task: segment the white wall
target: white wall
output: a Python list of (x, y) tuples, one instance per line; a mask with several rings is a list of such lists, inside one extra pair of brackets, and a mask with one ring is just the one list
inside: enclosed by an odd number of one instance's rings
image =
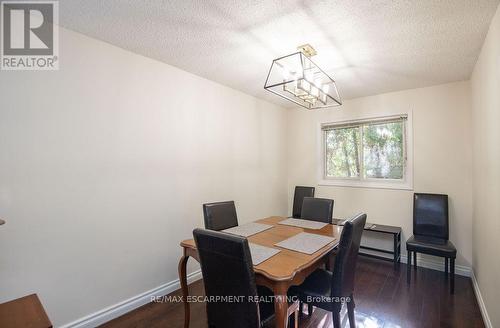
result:
[(500, 264), (498, 252), (500, 245), (499, 241), (500, 229), (500, 81), (500, 9), (497, 10), (471, 79), (472, 93), (473, 133), (474, 145), (473, 150), (474, 172), (473, 245), (473, 268), (481, 294), (491, 321), (491, 327), (500, 327), (500, 314), (499, 310), (500, 294), (499, 282), (500, 272)]
[(191, 231), (202, 224), (202, 202), (235, 199), (241, 222), (272, 215), (285, 215), (287, 210), (286, 173), (286, 110), (164, 64), (66, 30), (60, 29), (60, 70), (52, 72), (0, 72), (0, 216), (8, 221), (0, 230), (0, 302), (37, 292), (56, 327), (173, 280), (177, 279), (177, 262), (181, 254), (179, 241), (191, 237)]
[[(410, 110), (413, 114), (414, 174), (414, 192), (446, 193), (450, 196), (450, 238), (458, 249), (457, 264), (470, 267), (472, 260), (471, 248), (472, 184), (471, 172), (472, 168), (470, 130), (470, 93), (468, 81), (449, 84), (366, 97), (346, 101), (340, 110), (328, 109), (311, 112), (299, 109), (291, 110), (288, 117), (288, 188), (290, 200), (294, 185), (309, 185), (317, 187), (316, 196), (335, 199), (334, 216), (345, 217), (364, 210), (368, 215), (368, 221), (383, 224), (395, 225), (403, 227), (403, 240), (402, 251), (406, 253), (404, 242), (412, 233), (412, 209), (413, 191), (324, 186), (317, 186), (317, 145), (319, 123), (389, 114), (400, 114)], [(433, 258), (429, 260), (441, 261)]]

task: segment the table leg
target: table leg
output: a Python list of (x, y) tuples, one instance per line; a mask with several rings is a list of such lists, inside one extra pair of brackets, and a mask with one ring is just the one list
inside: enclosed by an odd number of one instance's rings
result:
[(189, 327), (190, 315), (190, 306), (188, 301), (187, 300), (188, 295), (187, 272), (187, 262), (189, 258), (189, 256), (185, 255), (183, 255), (180, 260), (179, 262), (178, 269), (179, 278), (182, 292), (182, 300), (183, 298), (185, 316), (184, 323), (184, 327), (187, 328)]
[(287, 311), (288, 311), (287, 293), (288, 287), (284, 282), (279, 282), (273, 287), (275, 298), (275, 328), (286, 328), (288, 323)]

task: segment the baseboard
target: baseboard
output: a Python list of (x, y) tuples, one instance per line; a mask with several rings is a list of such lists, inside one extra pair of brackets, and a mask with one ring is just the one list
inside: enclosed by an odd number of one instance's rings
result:
[[(417, 265), (420, 267), (431, 269), (444, 272), (444, 260), (440, 262), (432, 261), (427, 259), (417, 258)], [(471, 273), (472, 271), (470, 267), (461, 265), (455, 265), (455, 274), (468, 277), (471, 277)], [(407, 256), (402, 254), (401, 258), (401, 262), (403, 263), (407, 263)]]
[[(102, 324), (118, 317), (150, 302), (152, 297), (165, 295), (180, 289), (180, 281), (178, 279), (172, 281), (150, 290), (118, 303), (74, 321), (61, 326), (61, 328), (92, 328)], [(202, 278), (201, 271), (198, 270), (188, 275), (188, 284)]]
[(473, 270), (471, 270), (471, 276), (473, 287), (478, 303), (483, 319), (486, 328), (493, 328), (491, 321), (489, 316), (483, 299), (480, 290), (476, 277)]

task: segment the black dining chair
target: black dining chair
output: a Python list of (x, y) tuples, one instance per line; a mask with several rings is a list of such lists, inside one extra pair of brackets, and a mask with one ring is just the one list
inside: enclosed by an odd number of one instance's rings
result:
[(413, 216), (413, 235), (406, 241), (407, 253), (407, 281), (410, 282), (411, 278), (412, 254), (414, 260), (415, 270), (417, 267), (417, 253), (421, 253), (445, 258), (445, 275), (448, 276), (448, 261), (450, 268), (450, 292), (454, 293), (455, 260), (457, 251), (454, 245), (449, 239), (449, 225), (448, 202), (448, 196), (443, 194), (414, 193)]
[(314, 197), (315, 192), (315, 188), (313, 187), (301, 186), (297, 186), (295, 187), (293, 203), (292, 216), (294, 218), (300, 218), (301, 214), (303, 201), (304, 197)]
[[(261, 302), (260, 298), (264, 296), (272, 296), (273, 292), (265, 287), (256, 285), (255, 277), (251, 255), (247, 239), (243, 237), (232, 235), (227, 233), (200, 229), (194, 229), (193, 234), (198, 252), (207, 299), (219, 297), (219, 301), (207, 301), (207, 318), (209, 327), (222, 328), (231, 328), (235, 327), (248, 328), (254, 328), (268, 326), (274, 314), (274, 304), (271, 297), (267, 302)], [(295, 323), (298, 324), (298, 303), (292, 303), (287, 314), (295, 314)], [(223, 301), (225, 297), (237, 297), (236, 301)]]
[(303, 219), (317, 221), (332, 224), (333, 214), (334, 200), (330, 199), (318, 198), (308, 197), (304, 197), (302, 207), (300, 218)]
[(237, 214), (234, 201), (225, 201), (221, 202), (208, 203), (203, 204), (203, 209), (205, 228), (211, 230), (219, 231), (233, 227), (238, 226)]
[(292, 286), (289, 290), (289, 295), (293, 297), (297, 297), (301, 303), (298, 311), (302, 311), (302, 303), (308, 304), (309, 312), (310, 316), (312, 313), (312, 306), (316, 306), (332, 313), (334, 328), (341, 328), (340, 314), (343, 304), (347, 304), (349, 322), (351, 328), (355, 328), (354, 303), (354, 297), (353, 299), (356, 265), (362, 235), (366, 221), (366, 214), (361, 213), (345, 222), (340, 239), (333, 272), (323, 269), (318, 269), (311, 274), (300, 286)]

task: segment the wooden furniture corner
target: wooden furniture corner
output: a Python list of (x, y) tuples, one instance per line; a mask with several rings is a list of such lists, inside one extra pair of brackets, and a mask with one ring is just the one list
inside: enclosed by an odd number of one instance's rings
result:
[(13, 300), (0, 304), (0, 327), (19, 328), (23, 328), (27, 327), (34, 328), (51, 328), (52, 324), (49, 319), (37, 295), (35, 293), (30, 295)]

